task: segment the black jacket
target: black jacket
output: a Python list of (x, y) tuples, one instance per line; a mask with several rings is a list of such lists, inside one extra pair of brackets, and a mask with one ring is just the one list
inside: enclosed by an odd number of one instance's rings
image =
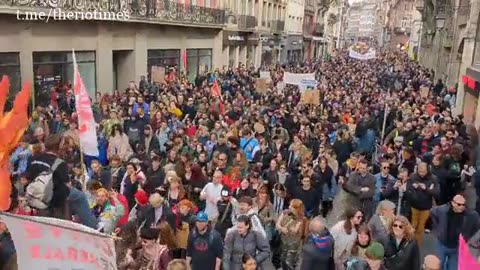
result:
[[(144, 227), (152, 227), (152, 226), (155, 221), (155, 209), (153, 206), (149, 205), (144, 208), (142, 212), (139, 216), (137, 223), (138, 226), (141, 226), (143, 224)], [(177, 221), (175, 216), (171, 209), (165, 205), (162, 206), (163, 209), (162, 216), (159, 221), (156, 225), (161, 222), (164, 221), (168, 223), (174, 232), (175, 230), (176, 232), (177, 225)]]
[(311, 235), (307, 237), (307, 239), (303, 247), (302, 256), (303, 260), (300, 269), (303, 270), (335, 270), (335, 266), (333, 257), (334, 247), (334, 239), (326, 229), (320, 237), (318, 241), (321, 241), (319, 246), (317, 246)]
[[(50, 202), (50, 207), (54, 207), (56, 208), (64, 206), (69, 195), (70, 190), (66, 184), (70, 180), (68, 174), (68, 168), (66, 163), (62, 161), (53, 173), (53, 194), (52, 198)], [(40, 173), (48, 171), (54, 163), (58, 156), (50, 153), (41, 153), (34, 156), (30, 161), (27, 168), (27, 179), (32, 182)]]
[[(407, 183), (406, 197), (410, 203), (411, 207), (420, 210), (430, 210), (432, 207), (433, 198), (436, 198), (438, 195), (440, 190), (439, 185), (430, 173), (426, 177), (421, 177), (416, 173), (412, 175)], [(427, 189), (423, 190), (419, 187), (418, 188), (414, 188), (413, 184), (419, 184), (424, 183)]]
[(408, 269), (415, 270), (421, 268), (420, 253), (419, 248), (415, 240), (415, 239), (409, 241), (404, 239), (400, 243), (397, 248), (396, 238), (395, 240), (392, 235), (389, 240), (385, 246), (385, 258), (384, 262), (387, 269), (390, 270), (403, 270)]

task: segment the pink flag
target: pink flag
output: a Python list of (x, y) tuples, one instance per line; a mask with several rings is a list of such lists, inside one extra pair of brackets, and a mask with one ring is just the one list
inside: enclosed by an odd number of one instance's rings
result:
[(96, 124), (93, 116), (92, 107), (91, 101), (82, 79), (77, 65), (74, 51), (72, 51), (73, 60), (74, 68), (74, 90), (76, 106), (76, 110), (78, 117), (78, 132), (82, 151), (85, 155), (94, 156), (98, 156), (98, 146), (96, 132)]
[(480, 265), (475, 259), (472, 255), (467, 244), (464, 239), (462, 235), (460, 235), (459, 238), (459, 245), (458, 266), (458, 270), (467, 270), (480, 269)]

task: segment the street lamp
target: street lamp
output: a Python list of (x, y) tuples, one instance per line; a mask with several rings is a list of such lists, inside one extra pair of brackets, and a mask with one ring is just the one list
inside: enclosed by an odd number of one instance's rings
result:
[(436, 26), (437, 30), (441, 30), (445, 27), (446, 17), (444, 14), (438, 14), (435, 18)]

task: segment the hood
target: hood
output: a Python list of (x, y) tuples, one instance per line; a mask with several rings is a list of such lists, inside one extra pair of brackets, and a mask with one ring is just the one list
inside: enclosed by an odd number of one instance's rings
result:
[(71, 188), (70, 191), (68, 199), (70, 201), (78, 201), (82, 199), (85, 195), (84, 193), (75, 188)]

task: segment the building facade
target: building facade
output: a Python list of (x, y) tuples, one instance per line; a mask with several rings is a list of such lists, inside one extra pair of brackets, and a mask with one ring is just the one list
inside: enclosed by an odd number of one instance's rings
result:
[(414, 21), (415, 9), (415, 0), (396, 0), (391, 2), (390, 14), (390, 18), (388, 27), (390, 39), (389, 44), (390, 49), (395, 49), (399, 47), (403, 47), (406, 48), (411, 35)]
[(364, 1), (359, 1), (351, 3), (348, 8), (347, 13), (346, 19), (345, 38), (347, 43), (351, 43), (358, 39), (376, 39), (379, 35), (378, 31), (377, 10), (377, 0), (366, 0)]
[(262, 49), (261, 60), (261, 65), (272, 65), (280, 62), (283, 48), (286, 44), (285, 25), (286, 12), (287, 4), (286, 6), (287, 0), (264, 0), (259, 13), (261, 14), (261, 24), (259, 27), (261, 38)]
[(287, 2), (286, 15), (286, 25), (285, 29), (286, 33), (286, 40), (282, 51), (281, 58), (281, 63), (300, 63), (303, 59), (303, 28), (305, 1), (303, 0), (290, 0)]
[(307, 60), (317, 59), (325, 55), (326, 53), (327, 40), (325, 34), (325, 20), (324, 16), (328, 13), (327, 12), (330, 2), (327, 0), (307, 0), (305, 3), (305, 11), (304, 9), (305, 16), (303, 28), (304, 44), (304, 59)]

